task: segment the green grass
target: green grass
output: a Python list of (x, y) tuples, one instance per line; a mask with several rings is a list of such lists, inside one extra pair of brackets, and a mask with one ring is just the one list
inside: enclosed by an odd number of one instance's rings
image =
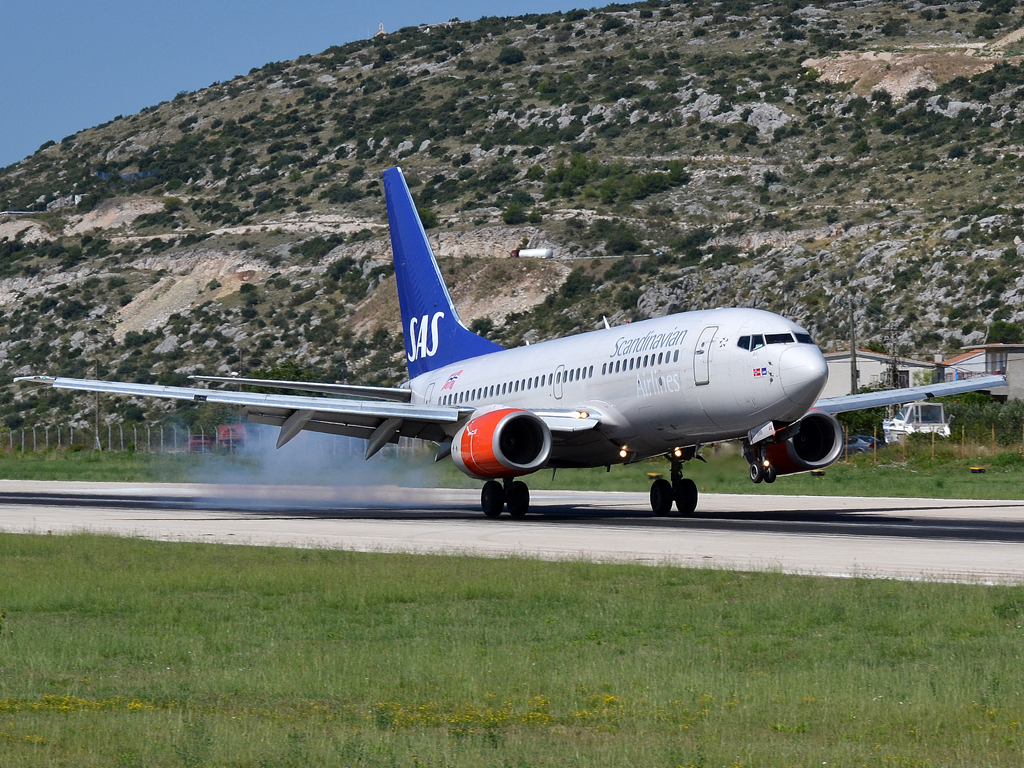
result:
[[(905, 461), (900, 447), (889, 447), (875, 456), (866, 453), (828, 467), (823, 478), (805, 474), (780, 477), (774, 485), (750, 483), (746, 464), (734, 446), (725, 446), (718, 454), (706, 449), (707, 463), (692, 461), (685, 464), (685, 474), (693, 478), (702, 492), (719, 493), (829, 495), (1010, 499), (1024, 497), (1024, 464), (1019, 453), (1011, 449), (994, 455), (983, 447), (974, 446), (965, 459), (960, 459), (958, 445), (939, 446), (933, 461), (929, 444), (911, 445)], [(15, 479), (159, 482), (267, 481), (268, 475), (258, 459), (218, 455), (192, 455), (53, 451), (36, 453), (0, 452), (0, 478)], [(323, 458), (307, 467), (296, 463), (294, 472), (276, 470), (270, 482), (293, 482), (297, 484), (330, 484), (338, 482), (386, 482), (413, 486), (478, 488), (481, 483), (462, 474), (449, 460), (435, 465), (427, 452), (399, 459), (379, 457), (366, 466), (359, 457)], [(647, 491), (650, 483), (649, 473), (669, 475), (668, 461), (661, 459), (605, 469), (559, 470), (552, 481), (550, 470), (538, 472), (526, 479), (532, 489)], [(979, 465), (986, 468), (985, 474), (972, 474), (969, 467)]]
[(831, 579), (653, 567), (174, 544), (85, 536), (53, 537), (0, 535), (0, 764), (23, 766), (427, 766), (871, 766), (1020, 765), (1024, 759), (1020, 658), (1024, 588)]

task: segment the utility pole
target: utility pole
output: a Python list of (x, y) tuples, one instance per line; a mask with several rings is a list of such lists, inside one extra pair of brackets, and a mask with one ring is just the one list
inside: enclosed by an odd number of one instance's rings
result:
[(849, 307), (850, 313), (849, 317), (850, 331), (850, 364), (851, 368), (850, 373), (851, 378), (850, 391), (851, 396), (857, 394), (859, 390), (858, 381), (857, 359), (855, 309), (852, 293), (849, 300)]
[(897, 329), (895, 323), (891, 323), (888, 328), (889, 341), (889, 372), (890, 388), (895, 389), (899, 388), (899, 352), (897, 342)]
[[(101, 450), (101, 447), (99, 433), (100, 409), (99, 391), (95, 392), (95, 420), (94, 443), (94, 450)], [(97, 380), (99, 379), (98, 366), (98, 360), (95, 365), (95, 376)]]
[[(900, 385), (899, 376), (899, 352), (897, 338), (897, 327), (895, 322), (891, 322), (886, 328), (887, 342), (889, 348), (888, 377), (889, 380), (888, 385), (888, 389), (898, 389)], [(898, 409), (898, 405), (894, 404), (887, 407), (888, 418), (892, 418), (896, 413)]]

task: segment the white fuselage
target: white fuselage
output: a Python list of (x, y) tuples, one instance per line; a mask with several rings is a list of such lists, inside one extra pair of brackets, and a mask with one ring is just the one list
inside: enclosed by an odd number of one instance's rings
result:
[(484, 355), (424, 374), (410, 381), (413, 402), (451, 404), (466, 408), (487, 408), (497, 405), (541, 411), (581, 411), (600, 416), (599, 428), (553, 447), (550, 466), (597, 466), (663, 454), (676, 448), (743, 437), (768, 421), (781, 426), (802, 418), (813, 405), (827, 381), (827, 363), (804, 329), (779, 315), (753, 309), (719, 309), (678, 314)]

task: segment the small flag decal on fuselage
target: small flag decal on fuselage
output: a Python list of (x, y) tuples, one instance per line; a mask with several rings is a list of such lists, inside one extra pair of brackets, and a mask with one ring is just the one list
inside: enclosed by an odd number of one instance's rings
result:
[(767, 367), (762, 367), (758, 368), (753, 368), (753, 376), (756, 377), (768, 376)]
[(441, 391), (449, 390), (450, 389), (454, 390), (454, 384), (463, 371), (459, 370), (459, 371), (449, 377), (443, 386)]

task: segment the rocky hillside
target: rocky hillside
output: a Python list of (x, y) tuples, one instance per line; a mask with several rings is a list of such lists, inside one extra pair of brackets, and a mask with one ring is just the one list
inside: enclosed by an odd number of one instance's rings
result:
[[(1024, 320), (1024, 200), (1017, 194), (1024, 171), (1024, 79), (1021, 10), (1013, 0), (943, 3), (721, 1), (613, 5), (603, 9), (414, 27), (259, 69), (43, 146), (31, 157), (0, 171), (0, 207), (17, 213), (0, 214), (0, 375), (42, 372), (179, 383), (190, 373), (258, 372), (288, 363), (295, 373), (342, 381), (398, 383), (405, 374), (379, 173), (395, 163), (403, 166), (465, 322), (511, 346), (626, 320), (719, 305), (757, 306), (784, 313), (810, 328), (824, 347), (844, 341), (853, 300), (859, 339), (878, 345), (894, 333), (903, 354), (948, 353), (984, 338), (993, 321), (1011, 337)], [(87, 400), (10, 389), (0, 403), (8, 427), (50, 419), (55, 405), (79, 420), (89, 417)], [(157, 418), (163, 405), (121, 403), (107, 419)], [(554, 261), (512, 260), (508, 252), (523, 245), (551, 247)]]

